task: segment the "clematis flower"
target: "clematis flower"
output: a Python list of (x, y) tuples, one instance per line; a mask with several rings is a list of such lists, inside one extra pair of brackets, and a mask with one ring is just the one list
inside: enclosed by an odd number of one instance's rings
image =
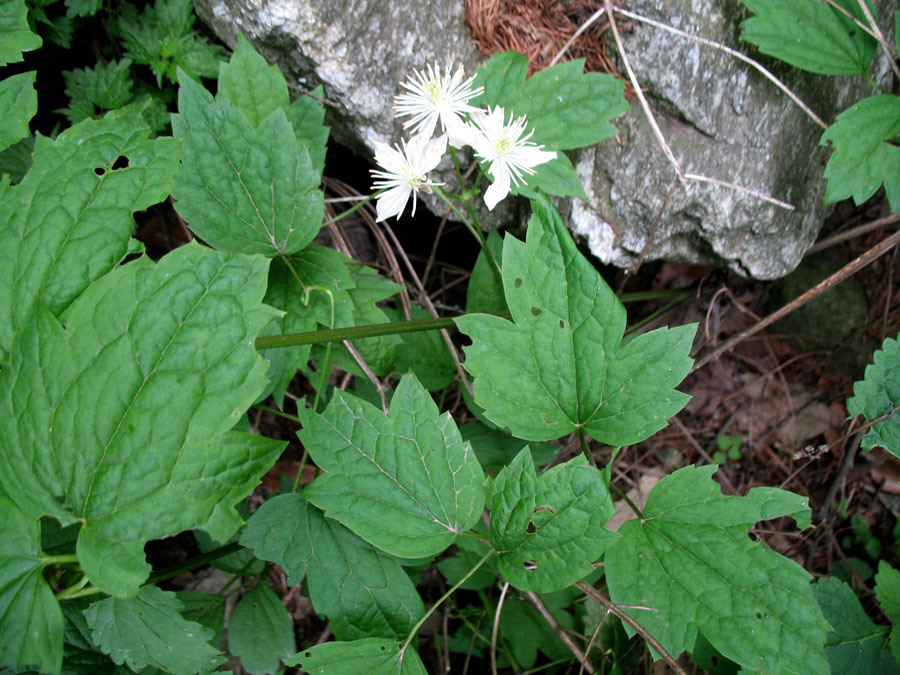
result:
[(414, 71), (414, 75), (400, 85), (408, 91), (395, 97), (394, 109), (397, 117), (411, 117), (404, 124), (404, 128), (412, 128), (415, 134), (423, 133), (431, 137), (439, 119), (443, 131), (448, 133), (450, 144), (457, 148), (468, 143), (469, 129), (461, 116), (465, 113), (471, 113), (477, 109), (467, 103), (483, 92), (483, 87), (472, 88), (473, 77), (466, 79), (461, 65), (452, 75), (449, 66), (442, 74), (439, 65), (428, 65), (426, 71)]
[(412, 216), (416, 209), (416, 196), (419, 190), (429, 194), (432, 187), (440, 184), (427, 179), (426, 174), (438, 165), (447, 147), (447, 135), (432, 139), (429, 135), (420, 134), (411, 138), (408, 143), (403, 140), (402, 147), (397, 146), (391, 147), (383, 143), (376, 143), (375, 161), (384, 170), (371, 170), (372, 176), (377, 179), (373, 185), (373, 190), (388, 189), (376, 198), (377, 223), (393, 216), (399, 217), (404, 211), (411, 194), (413, 199)]
[(526, 120), (524, 116), (514, 120), (511, 115), (507, 123), (504, 108), (497, 106), (493, 110), (472, 112), (472, 119), (478, 132), (472, 139), (471, 143), (477, 156), (488, 165), (488, 169), (493, 179), (493, 184), (485, 191), (484, 200), (489, 210), (509, 194), (512, 185), (518, 186), (527, 184), (524, 175), (531, 175), (535, 173), (534, 167), (556, 158), (556, 151), (543, 151), (543, 147), (527, 141), (533, 135), (533, 131), (526, 133)]

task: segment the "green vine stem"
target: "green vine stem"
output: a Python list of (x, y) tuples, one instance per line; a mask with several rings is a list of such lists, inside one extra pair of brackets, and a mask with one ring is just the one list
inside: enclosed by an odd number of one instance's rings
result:
[(143, 585), (155, 584), (161, 581), (167, 580), (185, 572), (189, 571), (240, 550), (243, 548), (238, 542), (232, 542), (197, 556), (195, 556), (182, 563), (162, 569), (150, 575)]
[(284, 348), (297, 345), (320, 344), (338, 341), (430, 330), (451, 329), (455, 327), (454, 319), (450, 318), (433, 318), (419, 320), (384, 323), (333, 329), (327, 329), (302, 333), (273, 336), (262, 336), (256, 339), (255, 345), (258, 350), (278, 348)]
[(76, 564), (79, 562), (76, 554), (64, 554), (66, 555), (47, 556), (42, 559), (41, 566), (46, 567), (52, 565), (57, 565)]

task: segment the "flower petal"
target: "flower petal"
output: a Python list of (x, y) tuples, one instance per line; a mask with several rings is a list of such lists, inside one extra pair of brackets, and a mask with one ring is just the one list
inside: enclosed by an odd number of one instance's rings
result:
[(409, 185), (399, 185), (388, 190), (380, 195), (376, 199), (376, 211), (377, 217), (376, 222), (380, 222), (392, 216), (400, 217), (404, 211), (410, 195), (414, 191)]

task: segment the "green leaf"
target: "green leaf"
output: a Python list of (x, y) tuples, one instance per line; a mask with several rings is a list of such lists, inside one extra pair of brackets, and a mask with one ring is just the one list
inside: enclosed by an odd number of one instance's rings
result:
[(317, 612), (328, 616), (337, 639), (348, 640), (370, 637), (404, 638), (424, 611), (422, 601), (406, 573), (396, 560), (373, 548), (336, 521), (326, 517), (305, 499), (295, 494), (285, 494), (267, 501), (249, 520), (241, 542), (255, 551), (257, 555), (278, 564), (288, 573), (291, 584), (297, 583), (306, 573), (310, 598)]
[(157, 0), (153, 6), (147, 6), (139, 18), (127, 13), (117, 22), (117, 31), (120, 35), (126, 56), (136, 63), (149, 66), (156, 76), (158, 86), (164, 77), (174, 83), (178, 81), (176, 68), (180, 68), (193, 78), (213, 78), (217, 77), (220, 60), (218, 54), (219, 48), (197, 38), (192, 28), (194, 21), (193, 5), (191, 0)]
[(868, 617), (851, 588), (845, 583), (835, 578), (822, 578), (812, 586), (813, 593), (822, 610), (824, 617), (835, 629), (827, 635), (825, 647), (832, 675), (854, 675), (861, 673), (876, 675), (897, 673), (897, 666), (888, 644), (889, 628), (875, 625)]
[(824, 176), (828, 180), (824, 202), (831, 203), (852, 197), (857, 205), (869, 199), (883, 183), (893, 213), (900, 212), (900, 148), (896, 139), (900, 133), (900, 97), (893, 95), (877, 95), (858, 102), (840, 114), (834, 124), (825, 131), (819, 145), (833, 144), (834, 151), (825, 169)]
[(214, 646), (219, 644), (224, 633), (226, 606), (225, 598), (218, 594), (205, 593), (196, 591), (176, 591), (176, 597), (183, 606), (181, 613), (186, 620), (201, 624), (212, 631), (214, 636), (208, 642)]
[(135, 106), (108, 114), (103, 120), (80, 123), (51, 140), (38, 135), (33, 156), (33, 166), (20, 184), (6, 191), (0, 205), (0, 361), (10, 348), (13, 332), (20, 327), (39, 297), (55, 315), (59, 315), (85, 288), (116, 265), (128, 254), (134, 222), (132, 213), (164, 200), (172, 186), (178, 158), (178, 142), (166, 137), (148, 141), (148, 130)]
[(593, 563), (615, 539), (617, 535), (603, 527), (615, 510), (601, 473), (589, 465), (585, 457), (579, 456), (553, 468), (537, 477), (529, 449), (525, 448), (495, 479), (491, 507), (490, 540), (499, 557), (498, 571), (514, 586), (523, 590), (550, 592), (568, 587), (594, 570)]
[(39, 521), (27, 515), (8, 497), (0, 492), (0, 558), (0, 636), (0, 664), (15, 667), (33, 666), (44, 672), (60, 673), (63, 655), (63, 615), (53, 593), (43, 578), (44, 555), (41, 546), (41, 530)]
[(897, 339), (886, 338), (881, 349), (874, 352), (873, 363), (866, 367), (864, 379), (856, 382), (853, 387), (854, 395), (846, 401), (848, 415), (854, 416), (862, 414), (870, 422), (881, 419), (869, 428), (861, 443), (863, 449), (868, 450), (874, 447), (883, 447), (896, 456), (900, 457), (900, 378), (900, 344)]
[(392, 398), (389, 416), (351, 395), (337, 391), (322, 415), (307, 409), (300, 411), (303, 428), (298, 435), (317, 465), (325, 472), (304, 490), (304, 495), (317, 506), (371, 544), (397, 557), (416, 558), (439, 554), (479, 519), (484, 503), (483, 472), (470, 446), (464, 443), (449, 413), (439, 415), (437, 407), (413, 374), (403, 376)]
[(180, 613), (182, 606), (173, 592), (163, 591), (154, 586), (142, 586), (135, 597), (124, 599), (111, 597), (91, 604), (83, 613), (91, 629), (93, 641), (119, 665), (124, 664), (136, 672), (150, 665), (169, 673), (189, 675), (214, 671), (224, 660), (221, 654), (208, 643), (214, 632), (199, 624), (185, 620)]
[(552, 440), (582, 428), (598, 441), (612, 445), (625, 445), (641, 441), (665, 426), (667, 419), (682, 409), (690, 397), (673, 390), (690, 370), (689, 352), (695, 327), (663, 328), (639, 336), (621, 348), (625, 324), (625, 308), (588, 260), (579, 253), (557, 210), (543, 197), (532, 202), (534, 211), (524, 243), (506, 235), (503, 256), (503, 285), (513, 322), (493, 316), (475, 315), (456, 318), (457, 327), (472, 338), (472, 345), (465, 348), (465, 367), (474, 377), (475, 400), (493, 423), (508, 427), (514, 436), (529, 440)]
[(5, 66), (10, 63), (23, 61), (22, 52), (29, 51), (39, 48), (42, 44), (41, 38), (30, 30), (27, 19), (27, 8), (25, 0), (0, 0), (0, 67)]
[(294, 129), (297, 139), (309, 152), (313, 167), (320, 176), (324, 170), (327, 143), (329, 135), (329, 127), (324, 126), (325, 109), (321, 102), (323, 95), (323, 88), (319, 86), (309, 93), (295, 100), (288, 109), (287, 116)]
[(0, 119), (4, 120), (0, 126), (0, 152), (30, 135), (29, 122), (37, 111), (37, 93), (34, 89), (36, 73), (32, 71), (18, 74), (0, 81)]
[[(32, 161), (32, 154), (35, 142), (35, 136), (28, 136), (0, 153), (0, 183), (2, 183), (5, 174), (13, 184), (20, 183), (29, 169), (30, 169)], [(2, 195), (2, 188), (0, 188), (0, 195)], [(4, 210), (0, 207), (0, 213)]]
[[(743, 39), (758, 46), (761, 52), (778, 58), (794, 66), (814, 73), (838, 75), (862, 75), (866, 73), (873, 57), (877, 42), (841, 13), (825, 3), (806, 0), (742, 0), (748, 9), (756, 15), (742, 22)], [(856, 0), (835, 0), (838, 4), (865, 21)]]
[(459, 428), (463, 439), (471, 444), (482, 467), (489, 471), (498, 472), (509, 464), (525, 446), (531, 451), (533, 461), (536, 466), (543, 467), (555, 458), (561, 452), (559, 447), (545, 443), (532, 443), (528, 445), (523, 441), (479, 422), (470, 422)]
[(501, 106), (518, 116), (525, 115), (530, 127), (534, 129), (533, 142), (545, 145), (548, 149), (564, 150), (590, 146), (615, 135), (618, 131), (609, 121), (630, 108), (624, 98), (624, 81), (607, 74), (595, 73), (584, 73), (584, 59), (576, 59), (541, 70), (526, 80), (527, 59), (519, 52), (506, 52), (492, 56), (488, 63), (478, 68), (474, 84), (485, 86), (484, 94), (472, 103), (476, 105)]
[(379, 638), (368, 638), (349, 642), (330, 642), (312, 647), (285, 661), (286, 665), (297, 667), (310, 675), (428, 675), (417, 653), (411, 646)]
[(875, 576), (875, 594), (882, 609), (893, 625), (890, 634), (890, 647), (896, 661), (900, 664), (900, 572), (883, 560), (879, 560), (878, 572)]
[(241, 599), (235, 607), (230, 619), (228, 635), (228, 645), (230, 653), (240, 658), (242, 667), (252, 675), (273, 673), (278, 670), (281, 660), (296, 652), (292, 620), (278, 596), (264, 582), (259, 584)]
[[(530, 140), (551, 150), (559, 151), (589, 146), (616, 135), (617, 130), (609, 121), (629, 108), (624, 96), (624, 81), (606, 74), (583, 72), (584, 59), (578, 59), (544, 69), (526, 80), (528, 60), (518, 52), (497, 53), (484, 65), (477, 69), (475, 86), (484, 86), (484, 93), (473, 101), (473, 105), (503, 106), (508, 115), (527, 116), (528, 128), (535, 132)], [(570, 195), (585, 199), (584, 190), (568, 158), (558, 151), (557, 160), (536, 167), (537, 173), (528, 179), (527, 189), (519, 191), (527, 196), (534, 197), (533, 188), (539, 188), (548, 193), (563, 196)]]
[[(494, 272), (483, 249), (478, 255), (468, 283), (466, 301), (466, 313), (498, 314), (508, 312), (503, 290), (502, 281)], [(488, 247), (498, 264), (502, 269), (502, 257), (503, 241), (501, 236), (497, 230), (493, 230), (487, 235), (486, 242)]]
[(65, 4), (67, 9), (66, 15), (69, 17), (85, 17), (92, 16), (98, 12), (102, 6), (102, 0), (65, 0)]
[(130, 69), (132, 63), (128, 58), (120, 61), (114, 60), (105, 65), (98, 64), (96, 68), (75, 69), (71, 71), (63, 71), (63, 77), (66, 84), (65, 92), (70, 101), (69, 106), (59, 111), (65, 114), (70, 122), (74, 124), (88, 118), (94, 117), (96, 108), (103, 110), (113, 110), (124, 106), (132, 97), (132, 79)]
[(822, 645), (829, 628), (811, 594), (809, 574), (792, 561), (748, 538), (748, 528), (758, 521), (791, 514), (802, 528), (809, 525), (807, 498), (772, 488), (752, 488), (746, 497), (725, 497), (711, 477), (716, 466), (685, 467), (659, 481), (650, 493), (642, 517), (625, 523), (619, 530), (620, 539), (607, 550), (605, 571), (611, 598), (614, 603), (652, 609), (625, 609), (674, 656), (692, 649), (698, 630), (726, 657), (754, 672), (829, 673)]
[(289, 102), (287, 85), (283, 75), (276, 65), (268, 65), (265, 59), (256, 52), (243, 36), (239, 35), (236, 47), (230, 61), (221, 65), (219, 77), (217, 99), (228, 101), (231, 105), (240, 110), (254, 128), (258, 128), (263, 120), (278, 109), (287, 109)]
[(219, 542), (230, 538), (242, 521), (232, 505), (246, 497), (282, 451), (285, 443), (230, 430), (265, 385), (265, 363), (253, 347), (253, 340), (274, 311), (262, 305), (268, 260), (224, 254), (191, 243), (173, 251), (156, 264), (143, 257), (108, 274), (91, 285), (64, 314), (65, 329), (40, 302), (15, 337), (9, 363), (0, 374), (0, 485), (31, 516), (53, 515), (64, 525), (83, 522), (76, 547), (79, 560), (90, 582), (111, 595), (132, 596), (150, 571), (144, 560), (143, 542), (200, 526)]
[(254, 128), (239, 109), (222, 100), (215, 101), (201, 85), (183, 74), (179, 80), (179, 113), (172, 118), (173, 134), (183, 142), (183, 160), (177, 175), (173, 195), (178, 200), (177, 209), (196, 233), (212, 246), (224, 250), (273, 256), (296, 253), (312, 241), (321, 226), (324, 212), (324, 195), (318, 188), (319, 177), (311, 166), (308, 152), (298, 143), (283, 110), (277, 109)]

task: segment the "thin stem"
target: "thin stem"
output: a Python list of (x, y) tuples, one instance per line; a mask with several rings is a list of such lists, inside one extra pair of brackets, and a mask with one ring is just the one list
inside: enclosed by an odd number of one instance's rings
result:
[(633, 501), (629, 498), (625, 492), (611, 481), (610, 480), (609, 486), (611, 486), (616, 492), (626, 503), (634, 512), (639, 519), (643, 518), (642, 512)]
[(331, 219), (323, 223), (323, 228), (335, 223), (351, 215), (381, 194), (387, 190), (380, 190), (361, 199), (355, 205)]
[[(77, 598), (99, 594), (103, 592), (102, 590), (94, 586), (89, 585), (82, 588), (77, 588), (83, 584), (79, 583), (78, 585), (69, 588), (62, 591), (55, 596), (57, 601), (70, 600)], [(86, 582), (88, 578), (84, 577), (83, 581)]]
[(66, 555), (47, 556), (42, 559), (42, 567), (53, 565), (60, 565), (78, 563), (79, 561), (77, 555), (73, 554), (64, 554)]
[[(472, 224), (450, 199), (446, 192), (435, 186), (434, 191), (445, 203), (476, 239), (484, 252), (497, 278), (501, 278), (501, 272), (500, 267), (489, 248), (483, 235), (479, 227)], [(474, 218), (474, 210), (468, 198), (465, 198), (470, 211)]]
[(326, 329), (301, 333), (272, 336), (263, 336), (256, 339), (255, 345), (258, 350), (278, 348), (284, 348), (297, 345), (322, 344), (338, 341), (430, 330), (453, 329), (455, 325), (453, 318), (433, 318), (418, 320), (384, 323), (333, 329)]
[(201, 566), (240, 550), (243, 548), (238, 542), (233, 542), (196, 556), (182, 563), (162, 569), (150, 575), (143, 585), (151, 585), (174, 577), (185, 572), (195, 569)]
[(295, 422), (300, 423), (300, 418), (296, 416), (265, 405), (258, 404), (252, 407), (256, 407), (255, 408)]
[(299, 488), (304, 468), (308, 459), (308, 448), (304, 444), (304, 449), (301, 458), (298, 470), (297, 475), (294, 481), (291, 492), (294, 494), (296, 494)]
[(592, 466), (596, 467), (596, 462), (587, 442), (584, 430), (582, 426), (578, 426), (576, 429), (576, 433), (583, 454)]
[(679, 304), (693, 295), (693, 290), (683, 293), (679, 297), (675, 297), (667, 303), (644, 318), (629, 326), (625, 332), (625, 335), (631, 334), (638, 329)]
[(454, 585), (449, 589), (427, 610), (416, 624), (411, 629), (400, 651), (402, 655), (408, 647), (420, 628), (434, 611), (475, 573), (495, 552), (491, 549)]

